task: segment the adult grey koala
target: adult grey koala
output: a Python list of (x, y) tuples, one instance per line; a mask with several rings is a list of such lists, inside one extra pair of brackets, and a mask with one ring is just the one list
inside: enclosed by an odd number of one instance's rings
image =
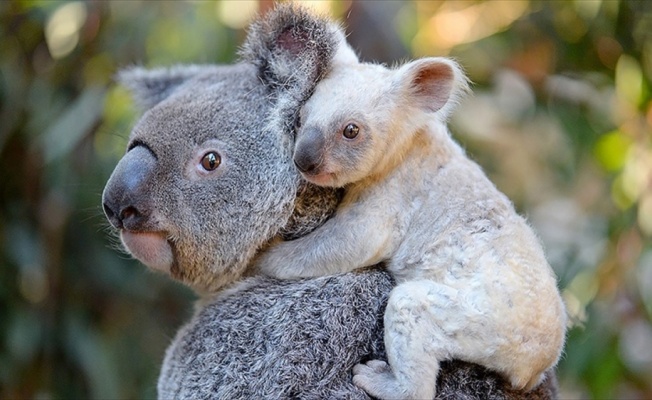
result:
[[(339, 199), (338, 193), (304, 184), (291, 162), (292, 128), (296, 112), (345, 45), (344, 36), (335, 24), (290, 5), (278, 7), (252, 27), (243, 51), (244, 60), (232, 66), (186, 66), (163, 70), (129, 69), (120, 75), (121, 82), (130, 88), (140, 105), (146, 110), (132, 132), (125, 156), (121, 159), (106, 186), (102, 201), (110, 223), (117, 228), (125, 247), (144, 264), (167, 273), (203, 295), (192, 320), (181, 329), (167, 351), (158, 384), (159, 398), (225, 399), (246, 398), (368, 398), (365, 392), (351, 384), (351, 368), (362, 360), (384, 357), (382, 319), (384, 304), (394, 282), (382, 268), (308, 280), (282, 281), (251, 275), (247, 268), (254, 255), (279, 233), (287, 239), (303, 235), (320, 225), (333, 211)], [(438, 381), (437, 398), (556, 398), (556, 382), (553, 374), (532, 393), (515, 393), (506, 381), (482, 368), (459, 361), (444, 363)]]

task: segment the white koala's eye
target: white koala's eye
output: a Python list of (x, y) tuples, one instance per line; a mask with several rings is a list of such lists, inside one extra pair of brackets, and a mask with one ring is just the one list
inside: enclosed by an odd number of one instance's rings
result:
[(352, 139), (354, 138), (358, 135), (359, 131), (359, 130), (358, 126), (352, 123), (351, 123), (347, 125), (346, 126), (343, 131), (343, 136), (348, 139)]
[(202, 167), (207, 171), (212, 171), (218, 168), (221, 163), (221, 157), (216, 151), (212, 151), (205, 154), (202, 159), (201, 162)]

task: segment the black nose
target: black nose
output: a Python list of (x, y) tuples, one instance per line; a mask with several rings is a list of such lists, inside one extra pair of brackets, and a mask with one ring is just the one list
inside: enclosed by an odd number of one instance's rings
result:
[(103, 201), (103, 208), (105, 215), (111, 224), (114, 228), (121, 229), (123, 228), (122, 220), (123, 219), (119, 218), (119, 213), (113, 210), (112, 206), (106, 201)]
[(134, 206), (128, 205), (120, 209), (120, 205), (116, 204), (110, 200), (103, 202), (104, 213), (112, 226), (118, 229), (123, 229), (138, 230), (139, 227), (142, 227), (147, 220), (147, 214), (141, 211)]
[(321, 131), (317, 128), (307, 128), (300, 133), (296, 144), (293, 159), (296, 166), (302, 173), (313, 173), (317, 172), (323, 161), (324, 153), (325, 139)]
[(294, 164), (299, 170), (300, 171), (304, 173), (314, 173), (318, 168), (320, 164), (320, 163), (315, 161), (311, 159), (301, 158), (297, 159), (295, 156), (294, 160)]
[(150, 201), (152, 197), (153, 177), (157, 161), (152, 152), (147, 148), (138, 146), (127, 153), (119, 162), (105, 187), (102, 200), (104, 212), (111, 225), (118, 229), (141, 230), (147, 224), (151, 210)]

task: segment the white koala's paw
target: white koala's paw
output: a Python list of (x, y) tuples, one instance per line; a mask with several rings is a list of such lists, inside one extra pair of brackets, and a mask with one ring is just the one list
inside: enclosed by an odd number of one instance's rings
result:
[(253, 263), (253, 271), (276, 279), (289, 280), (301, 278), (300, 269), (294, 264), (292, 259), (287, 258), (284, 254), (280, 254), (275, 248), (268, 251), (257, 256)]
[(253, 261), (252, 265), (252, 269), (258, 273), (268, 276), (272, 277), (279, 278), (280, 263), (276, 259), (270, 251), (265, 253), (259, 254)]
[(382, 399), (403, 399), (408, 397), (404, 390), (401, 390), (399, 383), (392, 372), (389, 365), (386, 362), (378, 360), (371, 360), (364, 364), (358, 364), (353, 369), (353, 383), (374, 397)]

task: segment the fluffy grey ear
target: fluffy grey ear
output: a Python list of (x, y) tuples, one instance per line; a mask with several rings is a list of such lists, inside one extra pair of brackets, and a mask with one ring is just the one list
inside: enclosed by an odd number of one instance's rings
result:
[(456, 62), (446, 58), (425, 58), (410, 62), (399, 68), (397, 77), (399, 85), (405, 92), (405, 98), (410, 104), (418, 107), (428, 112), (437, 112), (444, 119), (448, 116), (462, 95), (468, 91), (468, 81), (462, 70)]
[(190, 78), (196, 75), (201, 71), (202, 67), (198, 66), (178, 66), (169, 68), (147, 69), (140, 67), (132, 67), (119, 71), (115, 79), (130, 90), (135, 100), (139, 107), (145, 110), (152, 107), (166, 98), (177, 89), (181, 85)]
[(286, 3), (278, 5), (263, 17), (255, 21), (250, 27), (247, 38), (240, 51), (241, 58), (252, 63), (258, 68), (259, 75), (265, 84), (273, 90), (296, 89), (303, 91), (305, 85), (311, 88), (330, 68), (334, 61), (344, 62), (348, 61), (357, 62), (357, 58), (347, 43), (340, 27), (325, 17), (315, 15), (305, 8), (291, 3)]

